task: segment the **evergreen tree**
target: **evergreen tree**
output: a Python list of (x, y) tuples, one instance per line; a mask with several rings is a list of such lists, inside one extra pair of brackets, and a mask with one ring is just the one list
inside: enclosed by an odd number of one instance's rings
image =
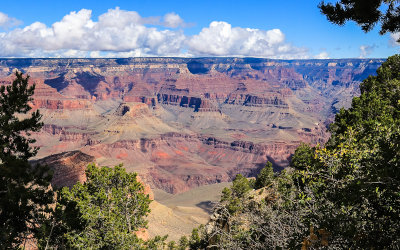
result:
[(377, 76), (370, 76), (360, 86), (362, 96), (353, 98), (352, 106), (348, 110), (343, 109), (336, 115), (335, 121), (330, 128), (332, 135), (325, 148), (316, 149), (316, 157), (320, 163), (307, 169), (307, 173), (302, 176), (307, 181), (306, 192), (316, 199), (316, 209), (311, 217), (318, 226), (326, 229), (332, 233), (332, 244), (353, 248), (393, 248), (400, 245), (399, 237), (400, 233), (400, 72), (400, 56), (396, 55), (389, 58), (377, 71)]
[(246, 193), (252, 189), (250, 185), (250, 183), (248, 179), (240, 174), (237, 174), (234, 180), (233, 179), (232, 187), (230, 188), (225, 187), (222, 191), (221, 203), (222, 202), (226, 203), (226, 205), (229, 212), (233, 214), (240, 211), (243, 207), (243, 202), (242, 202), (246, 197), (245, 198)]
[(315, 148), (311, 147), (308, 145), (304, 143), (301, 144), (301, 145), (297, 147), (294, 154), (291, 159), (290, 166), (297, 170), (304, 170), (308, 168), (306, 167), (312, 166), (318, 163), (318, 161), (314, 159), (315, 152)]
[(0, 245), (5, 248), (16, 248), (25, 242), (28, 238), (32, 238), (37, 232), (37, 230), (45, 218), (45, 213), (49, 211), (48, 206), (53, 200), (53, 194), (49, 187), (51, 176), (47, 168), (38, 165), (33, 167), (27, 162), (29, 158), (36, 155), (38, 148), (30, 146), (36, 141), (30, 137), (31, 132), (38, 132), (42, 126), (41, 117), (39, 111), (28, 113), (31, 109), (29, 103), (32, 99), (34, 93), (35, 85), (28, 86), (29, 76), (23, 77), (22, 73), (16, 72), (16, 78), (10, 86), (0, 86), (0, 201)]
[[(78, 183), (70, 189), (65, 187), (58, 192), (58, 202), (53, 218), (53, 222), (45, 228), (47, 238), (42, 237), (41, 246), (50, 245), (50, 246), (80, 249), (136, 249), (144, 246), (135, 233), (141, 228), (145, 228), (147, 224), (146, 215), (150, 212), (149, 207), (150, 200), (148, 195), (144, 194), (144, 187), (136, 178), (136, 173), (126, 173), (125, 169), (120, 165), (113, 168), (103, 167), (99, 168), (93, 164), (88, 166), (86, 173), (87, 179), (85, 183)], [(159, 244), (164, 244), (165, 238), (160, 237), (148, 242), (150, 248)]]
[(234, 197), (241, 198), (245, 195), (245, 193), (252, 189), (248, 180), (248, 179), (240, 174), (237, 174), (234, 180), (233, 181), (231, 191), (232, 189), (232, 195), (233, 193)]
[(380, 34), (384, 34), (388, 32), (394, 33), (400, 31), (400, 6), (398, 0), (340, 0), (334, 4), (322, 2), (318, 5), (322, 13), (327, 16), (328, 20), (333, 23), (340, 25), (344, 25), (346, 22), (351, 20), (356, 22), (365, 32), (371, 31), (378, 22), (381, 26)]
[(273, 167), (271, 162), (268, 162), (265, 167), (261, 170), (256, 179), (255, 184), (255, 189), (260, 189), (260, 188), (268, 186), (268, 185), (272, 184), (272, 183), (274, 176)]

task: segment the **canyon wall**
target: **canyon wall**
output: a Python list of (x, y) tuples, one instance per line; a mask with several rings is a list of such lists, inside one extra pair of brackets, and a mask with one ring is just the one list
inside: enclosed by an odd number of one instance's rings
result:
[[(0, 59), (0, 84), (11, 84), (16, 69), (30, 75), (30, 83), (36, 83), (34, 99), (31, 104), (34, 110), (39, 109), (43, 115), (44, 128), (35, 135), (40, 150), (37, 159), (69, 151), (79, 150), (101, 165), (115, 165), (121, 163), (130, 171), (135, 171), (154, 188), (160, 188), (171, 193), (179, 193), (201, 185), (230, 181), (238, 172), (252, 177), (270, 160), (278, 171), (287, 166), (291, 155), (301, 142), (316, 144), (325, 142), (329, 135), (326, 128), (340, 108), (349, 107), (352, 97), (359, 94), (359, 83), (370, 74), (374, 74), (384, 59), (277, 60), (246, 58), (128, 58), (124, 59)], [(67, 168), (66, 176), (80, 176), (82, 169), (73, 174), (73, 168)]]

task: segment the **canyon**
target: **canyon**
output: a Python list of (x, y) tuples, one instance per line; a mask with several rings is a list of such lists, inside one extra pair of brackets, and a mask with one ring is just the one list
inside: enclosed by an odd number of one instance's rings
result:
[(253, 58), (125, 58), (121, 59), (0, 59), (0, 84), (10, 84), (14, 78), (14, 71), (19, 70), (30, 76), (30, 83), (36, 86), (31, 106), (43, 115), (44, 128), (34, 135), (40, 148), (35, 160), (41, 159), (49, 164), (56, 164), (54, 186), (70, 185), (84, 178), (84, 164), (95, 162), (100, 165), (112, 166), (122, 163), (127, 170), (137, 172), (142, 180), (154, 190), (159, 189), (171, 194), (183, 193), (204, 185), (230, 182), (238, 172), (248, 177), (255, 176), (268, 160), (273, 163), (275, 170), (279, 171), (288, 166), (292, 154), (300, 143), (323, 144), (329, 136), (327, 127), (341, 107), (350, 107), (352, 97), (359, 95), (359, 83), (369, 75), (374, 74), (384, 59), (277, 60)]

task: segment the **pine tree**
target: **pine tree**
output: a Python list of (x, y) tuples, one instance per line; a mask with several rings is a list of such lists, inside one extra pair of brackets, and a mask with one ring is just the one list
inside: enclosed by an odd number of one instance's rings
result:
[(30, 137), (32, 132), (38, 132), (42, 126), (40, 111), (30, 112), (31, 108), (29, 104), (34, 93), (35, 85), (28, 86), (29, 76), (23, 77), (22, 73), (16, 72), (16, 78), (10, 86), (0, 86), (0, 201), (0, 246), (7, 248), (15, 248), (19, 246), (35, 235), (40, 224), (45, 219), (44, 215), (48, 210), (48, 206), (53, 200), (53, 194), (49, 187), (51, 176), (46, 167), (40, 166), (31, 166), (27, 160), (36, 154), (39, 148), (30, 146), (36, 141)]

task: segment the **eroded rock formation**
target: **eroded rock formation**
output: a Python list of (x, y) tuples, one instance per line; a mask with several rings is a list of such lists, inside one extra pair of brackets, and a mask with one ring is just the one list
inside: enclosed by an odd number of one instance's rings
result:
[[(88, 161), (96, 160), (100, 165), (115, 165), (122, 162), (129, 171), (137, 171), (143, 179), (153, 187), (160, 188), (171, 193), (179, 193), (200, 185), (229, 181), (238, 173), (253, 177), (267, 161), (272, 161), (276, 169), (286, 168), (290, 156), (301, 141), (313, 144), (324, 143), (327, 137), (326, 127), (340, 108), (349, 106), (351, 98), (359, 93), (359, 82), (374, 72), (384, 60), (376, 59), (304, 60), (275, 60), (251, 58), (128, 58), (124, 59), (0, 59), (0, 84), (9, 84), (13, 79), (13, 71), (18, 69), (31, 76), (30, 83), (37, 83), (32, 107), (41, 111), (45, 125), (41, 132), (35, 135), (41, 148), (38, 158), (73, 150), (79, 150), (91, 157)], [(62, 176), (80, 176), (82, 168), (60, 169)], [(73, 160), (72, 155), (65, 158)]]

